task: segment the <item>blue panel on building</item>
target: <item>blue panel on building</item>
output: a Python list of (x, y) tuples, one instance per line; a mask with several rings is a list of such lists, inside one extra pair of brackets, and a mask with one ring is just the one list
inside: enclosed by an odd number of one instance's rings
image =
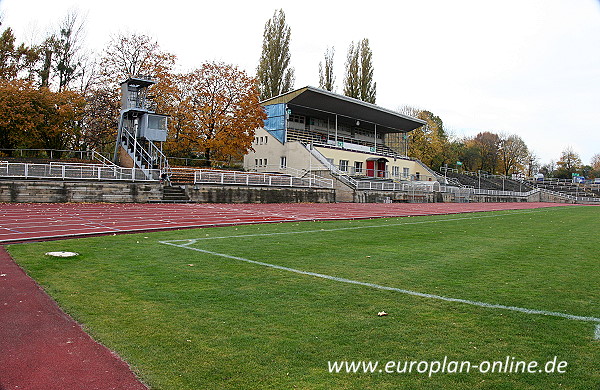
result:
[(264, 122), (264, 127), (267, 131), (281, 142), (284, 143), (285, 137), (285, 113), (286, 105), (282, 103), (280, 104), (276, 104), (264, 106), (265, 111), (267, 115), (267, 118)]

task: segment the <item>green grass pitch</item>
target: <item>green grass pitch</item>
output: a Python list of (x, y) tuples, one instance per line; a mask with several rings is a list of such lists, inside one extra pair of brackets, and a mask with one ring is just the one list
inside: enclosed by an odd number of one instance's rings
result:
[[(272, 268), (268, 264), (360, 282), (452, 298), (594, 318), (600, 317), (600, 229), (600, 207), (575, 206), (546, 209), (387, 219), (285, 223), (159, 232), (13, 245), (8, 248), (15, 260), (55, 298), (64, 310), (80, 322), (93, 337), (121, 355), (153, 389), (441, 389), (596, 389), (600, 383), (600, 341), (594, 337), (597, 323), (440, 300)], [(508, 356), (520, 361), (537, 361), (541, 364), (553, 359), (569, 362), (564, 373), (436, 373), (361, 373), (329, 373), (328, 362), (348, 360), (389, 362), (450, 360), (471, 362), (502, 361)], [(75, 258), (56, 259), (43, 254), (57, 249), (81, 253)]]

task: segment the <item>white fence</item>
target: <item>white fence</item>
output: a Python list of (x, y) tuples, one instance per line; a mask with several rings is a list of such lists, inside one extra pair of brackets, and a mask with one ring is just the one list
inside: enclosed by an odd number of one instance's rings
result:
[(0, 177), (54, 179), (106, 180), (141, 181), (151, 181), (158, 180), (160, 176), (160, 171), (156, 170), (152, 171), (152, 179), (147, 179), (145, 174), (142, 170), (135, 168), (125, 168), (114, 166), (94, 164), (63, 164), (57, 163), (45, 164), (15, 163), (3, 161), (0, 164)]
[(394, 191), (413, 191), (432, 192), (440, 190), (440, 185), (437, 181), (421, 182), (416, 181), (412, 182), (407, 181), (401, 182), (394, 182), (382, 181), (382, 182), (366, 180), (356, 180), (356, 188), (360, 190)]
[(212, 170), (207, 169), (203, 170), (194, 170), (194, 184), (217, 184), (265, 186), (302, 187), (334, 188), (334, 184), (332, 179), (320, 178), (310, 174), (306, 177), (298, 177), (290, 175), (273, 173), (262, 173)]

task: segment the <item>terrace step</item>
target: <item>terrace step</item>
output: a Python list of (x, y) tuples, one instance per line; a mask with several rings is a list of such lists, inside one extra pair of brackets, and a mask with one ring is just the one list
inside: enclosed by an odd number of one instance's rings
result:
[(185, 203), (190, 202), (190, 200), (186, 193), (184, 188), (176, 186), (163, 186), (163, 192), (162, 203)]
[(183, 170), (172, 169), (171, 172), (170, 180), (172, 183), (187, 184), (193, 184), (194, 182), (194, 173), (189, 171), (181, 171)]

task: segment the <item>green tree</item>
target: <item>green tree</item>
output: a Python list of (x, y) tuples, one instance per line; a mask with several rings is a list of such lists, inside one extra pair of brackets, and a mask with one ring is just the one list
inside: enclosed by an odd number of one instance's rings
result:
[(266, 22), (263, 37), (262, 51), (257, 69), (257, 78), (259, 83), (260, 97), (263, 100), (279, 95), (292, 90), (294, 82), (294, 69), (290, 67), (290, 47), (291, 31), (290, 27), (286, 24), (284, 11), (281, 9), (275, 11), (273, 17)]
[(328, 47), (324, 56), (324, 62), (319, 62), (319, 87), (328, 91), (334, 91), (335, 77), (333, 73), (333, 58), (335, 53), (335, 49), (331, 47), (331, 52)]
[(376, 102), (376, 84), (373, 79), (374, 72), (372, 60), (372, 51), (369, 44), (369, 40), (366, 38), (358, 42), (355, 47), (354, 41), (351, 43), (348, 50), (346, 64), (346, 72), (344, 80), (344, 95), (351, 97), (373, 104)]
[(0, 79), (9, 80), (13, 80), (20, 77), (23, 71), (30, 70), (25, 78), (31, 79), (34, 73), (33, 69), (39, 58), (39, 52), (34, 48), (25, 46), (24, 44), (16, 45), (16, 39), (11, 28), (6, 28), (0, 36)]
[(344, 95), (355, 98), (360, 99), (360, 64), (359, 51), (355, 46), (353, 41), (348, 48), (346, 63), (346, 71), (344, 81), (344, 87), (343, 91)]

